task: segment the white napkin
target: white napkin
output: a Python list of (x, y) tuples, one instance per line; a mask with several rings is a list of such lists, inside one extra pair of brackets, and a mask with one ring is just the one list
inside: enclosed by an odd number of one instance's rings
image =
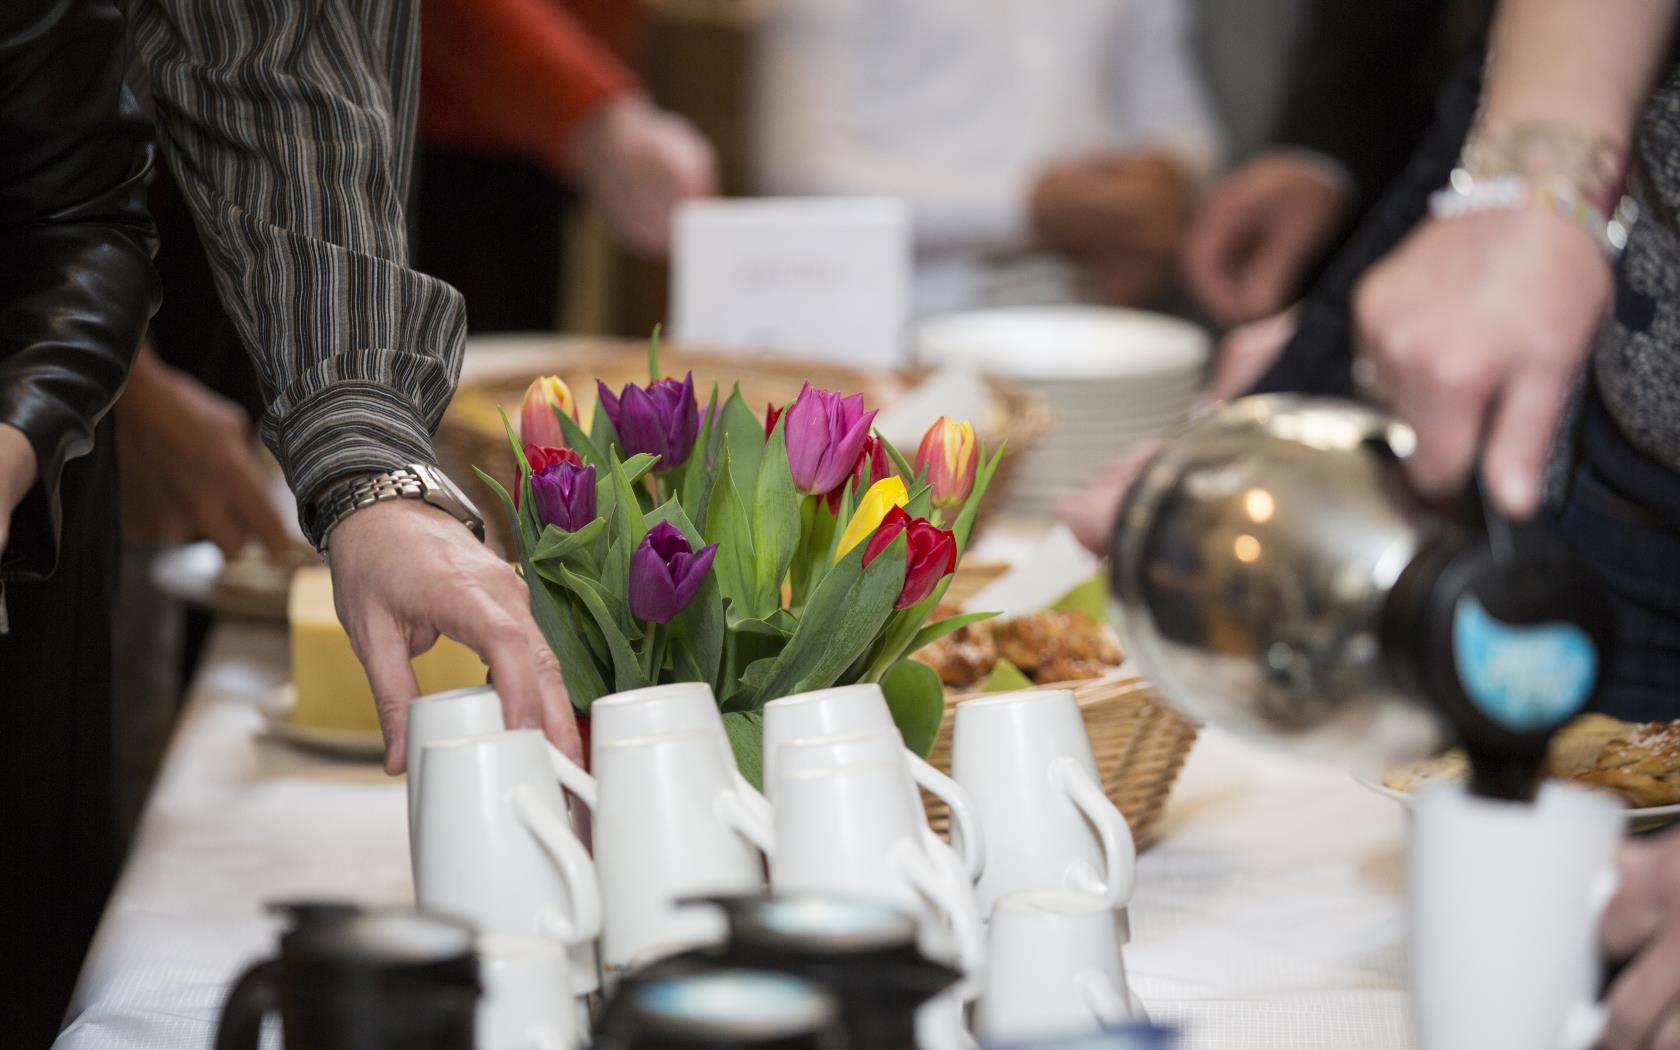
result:
[(955, 420), (970, 420), (983, 432), (988, 429), (989, 417), (995, 407), (992, 393), (978, 373), (971, 369), (959, 366), (947, 366), (936, 371), (893, 403), (880, 411), (873, 426), (908, 458), (912, 458), (927, 428), (942, 415)]
[(999, 611), (1001, 620), (1045, 609), (1096, 573), (1101, 565), (1099, 559), (1084, 548), (1066, 527), (1057, 524), (1005, 573), (990, 583), (965, 604), (970, 610)]

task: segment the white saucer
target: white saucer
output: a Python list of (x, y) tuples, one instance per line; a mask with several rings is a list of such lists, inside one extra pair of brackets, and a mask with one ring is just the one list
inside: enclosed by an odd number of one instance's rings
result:
[(314, 753), (344, 760), (382, 762), (385, 754), (384, 739), (378, 731), (338, 729), (297, 725), (290, 717), (294, 702), (293, 687), (288, 684), (276, 690), (269, 703), (264, 705), (263, 712), (270, 735), (292, 746)]
[[(1624, 813), (1632, 832), (1642, 832), (1665, 826), (1680, 819), (1680, 804), (1626, 809)], [(1414, 794), (1393, 789), (1382, 783), (1380, 777), (1374, 777), (1367, 773), (1356, 770), (1351, 774), (1356, 782), (1369, 790), (1398, 802), (1410, 808), (1417, 798)]]

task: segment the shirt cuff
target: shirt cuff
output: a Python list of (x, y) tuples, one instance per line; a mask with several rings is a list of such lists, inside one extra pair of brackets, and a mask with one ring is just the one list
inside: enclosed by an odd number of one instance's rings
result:
[[(374, 473), (416, 463), (435, 466), (437, 462), (431, 437), (448, 397), (422, 396), (419, 403), (406, 392), (408, 384), (391, 379), (391, 370), (406, 365), (434, 363), (415, 355), (386, 351), (373, 351), (340, 356), (335, 377), (263, 421), (262, 436), (281, 464), (300, 507), (300, 523), (311, 543), (318, 543), (321, 537), (309, 534), (302, 510), (312, 505), (336, 481), (359, 474)], [(435, 415), (421, 410), (420, 403), (439, 403)], [(454, 370), (439, 378), (453, 384)], [(343, 357), (353, 358), (346, 368)]]

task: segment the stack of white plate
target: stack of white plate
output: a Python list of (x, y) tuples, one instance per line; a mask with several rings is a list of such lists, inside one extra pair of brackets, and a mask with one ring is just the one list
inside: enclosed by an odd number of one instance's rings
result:
[(1044, 395), (1055, 415), (1054, 431), (1016, 468), (1007, 510), (1016, 514), (1044, 515), (1056, 493), (1079, 485), (1135, 443), (1167, 434), (1185, 422), (1202, 384), (1211, 346), (1209, 334), (1190, 322), (1142, 311), (1086, 306), (1050, 306), (980, 310), (932, 319), (919, 325), (914, 339), (920, 362), (938, 366), (967, 366)]

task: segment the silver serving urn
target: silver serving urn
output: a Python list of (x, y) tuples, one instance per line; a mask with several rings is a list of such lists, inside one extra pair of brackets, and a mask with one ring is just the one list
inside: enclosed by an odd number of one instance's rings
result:
[(1127, 651), (1168, 700), (1197, 719), (1339, 761), (1389, 761), (1426, 754), (1449, 735), (1470, 749), (1477, 792), (1507, 797), (1531, 797), (1547, 738), (1590, 703), (1610, 640), (1609, 611), (1595, 581), (1557, 542), (1537, 526), (1515, 526), (1491, 513), (1474, 491), (1450, 507), (1428, 504), (1408, 485), (1403, 462), (1415, 445), (1412, 430), (1378, 411), (1351, 402), (1272, 395), (1230, 401), (1166, 444), (1134, 484), (1117, 520), (1110, 571)]

